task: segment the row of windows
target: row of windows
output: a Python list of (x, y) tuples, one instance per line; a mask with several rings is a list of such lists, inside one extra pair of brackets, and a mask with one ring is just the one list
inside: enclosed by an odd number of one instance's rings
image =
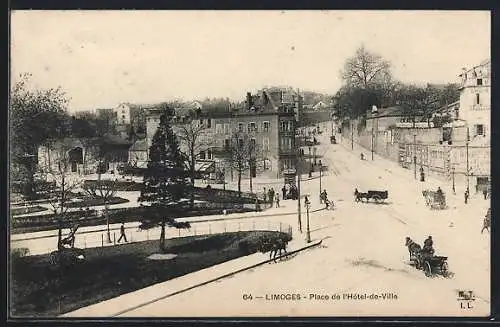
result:
[[(269, 138), (263, 138), (262, 149), (262, 150), (267, 151), (269, 151), (270, 147), (270, 143)], [(225, 139), (224, 142), (224, 147), (227, 149), (231, 147), (231, 140), (229, 139)], [(257, 143), (255, 138), (253, 138), (249, 140), (253, 145), (255, 147)], [(239, 139), (239, 146), (241, 146), (241, 148), (244, 144), (244, 140), (243, 139)]]
[[(247, 132), (250, 133), (255, 132), (259, 132), (258, 124), (254, 122), (251, 122), (247, 123)], [(270, 130), (270, 122), (266, 121), (262, 122), (260, 130), (262, 132), (269, 132)], [(242, 122), (238, 123), (238, 131), (241, 132), (245, 132), (244, 127), (244, 123), (240, 123)]]

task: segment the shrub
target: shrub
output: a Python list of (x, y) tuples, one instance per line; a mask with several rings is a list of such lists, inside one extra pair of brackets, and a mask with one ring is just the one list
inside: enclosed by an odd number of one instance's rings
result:
[(29, 249), (27, 248), (13, 248), (15, 249), (11, 249), (11, 256), (14, 260), (15, 259), (27, 256), (29, 255)]

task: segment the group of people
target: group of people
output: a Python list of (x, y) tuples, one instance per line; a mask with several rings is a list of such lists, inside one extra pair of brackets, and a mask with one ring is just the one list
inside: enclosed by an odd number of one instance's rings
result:
[(296, 200), (298, 199), (298, 190), (296, 186), (297, 185), (291, 185), (287, 184), (283, 186), (281, 190), (282, 192), (282, 199), (285, 200), (289, 199)]
[(276, 193), (274, 189), (275, 188), (270, 188), (270, 189), (266, 191), (266, 188), (264, 187), (263, 197), (263, 201), (264, 205), (269, 204), (272, 208), (275, 203), (277, 209), (278, 208), (280, 207), (280, 200), (279, 193)]

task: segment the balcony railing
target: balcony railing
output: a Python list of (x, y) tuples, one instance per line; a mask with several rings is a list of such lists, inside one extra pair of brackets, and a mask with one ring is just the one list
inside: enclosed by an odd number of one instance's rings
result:
[(296, 154), (296, 150), (292, 148), (282, 148), (279, 150), (279, 154), (282, 155), (284, 155), (289, 156), (294, 155)]

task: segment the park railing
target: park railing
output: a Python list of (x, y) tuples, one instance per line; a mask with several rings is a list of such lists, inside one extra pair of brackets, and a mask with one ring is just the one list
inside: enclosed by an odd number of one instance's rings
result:
[[(187, 229), (166, 228), (166, 239), (197, 236), (210, 235), (248, 231), (272, 231), (285, 233), (291, 238), (293, 237), (292, 228), (289, 224), (274, 221), (255, 219), (235, 222), (219, 221), (196, 223), (192, 223), (191, 228)], [(81, 234), (76, 233), (75, 243), (75, 247), (84, 249), (110, 246), (127, 243), (133, 243), (147, 241), (159, 241), (161, 230), (159, 226), (148, 230), (140, 230), (137, 225), (127, 229), (124, 237), (120, 239), (121, 234), (119, 230), (111, 230), (110, 234), (111, 242), (108, 242), (107, 232), (102, 230), (96, 232)], [(28, 255), (36, 255), (48, 253), (57, 250), (57, 236), (52, 236), (41, 239), (25, 240), (21, 240), (13, 244), (13, 249), (27, 249)]]

